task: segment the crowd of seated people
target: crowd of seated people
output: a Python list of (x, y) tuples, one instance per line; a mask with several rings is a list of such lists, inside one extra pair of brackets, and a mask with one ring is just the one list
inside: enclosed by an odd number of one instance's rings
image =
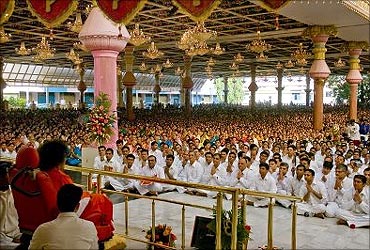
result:
[[(340, 224), (344, 223), (356, 227), (369, 226), (370, 146), (367, 135), (357, 138), (357, 131), (352, 132), (353, 122), (347, 123), (347, 114), (342, 108), (326, 107), (324, 114), (324, 128), (320, 131), (312, 129), (312, 110), (300, 107), (279, 109), (261, 108), (253, 110), (240, 106), (202, 106), (193, 107), (192, 117), (186, 117), (180, 109), (168, 108), (153, 112), (149, 110), (136, 110), (136, 120), (132, 122), (124, 120), (124, 112), (119, 113), (119, 138), (115, 148), (98, 147), (99, 152), (94, 161), (94, 167), (98, 169), (197, 183), (243, 188), (260, 191), (293, 195), (303, 197), (303, 201), (298, 204), (298, 214), (310, 217), (337, 217)], [(72, 152), (79, 152), (82, 147), (92, 145), (84, 125), (84, 113), (78, 110), (62, 110), (58, 111), (36, 110), (34, 111), (11, 111), (1, 115), (0, 127), (1, 155), (10, 154), (12, 146), (15, 150), (22, 145), (28, 145), (36, 148), (46, 141), (57, 139), (64, 140)], [(108, 188), (120, 191), (135, 192), (145, 195), (155, 195), (164, 191), (172, 191), (215, 198), (214, 192), (174, 186), (144, 181), (137, 181), (105, 176), (102, 184)], [(247, 196), (247, 204), (257, 207), (267, 207), (269, 200)], [(358, 115), (366, 125), (370, 114), (369, 110), (359, 110)], [(275, 200), (277, 204), (290, 209), (291, 204), (285, 200)]]

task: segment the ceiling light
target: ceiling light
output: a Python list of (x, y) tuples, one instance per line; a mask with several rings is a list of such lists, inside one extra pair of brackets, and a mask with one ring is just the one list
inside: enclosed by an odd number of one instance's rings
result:
[(19, 48), (15, 48), (15, 50), (16, 54), (24, 56), (29, 55), (31, 53), (31, 49), (27, 49), (25, 45), (25, 42), (21, 42), (20, 48), (18, 49)]

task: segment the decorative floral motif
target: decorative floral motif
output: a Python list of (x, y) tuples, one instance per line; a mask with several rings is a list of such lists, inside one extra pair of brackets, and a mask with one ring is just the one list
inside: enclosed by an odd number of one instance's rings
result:
[(113, 134), (114, 124), (116, 120), (116, 116), (110, 112), (111, 102), (108, 97), (108, 95), (104, 93), (100, 93), (96, 98), (95, 105), (91, 111), (89, 116), (89, 120), (87, 123), (87, 129), (90, 135), (91, 142), (95, 142), (101, 145), (107, 142)]
[[(231, 249), (232, 222), (232, 217), (233, 215), (231, 210), (228, 211), (224, 210), (222, 212), (221, 219), (222, 223), (221, 224), (221, 235), (222, 249)], [(242, 209), (238, 209), (238, 213), (237, 236), (238, 244), (237, 249), (241, 249), (243, 243), (248, 245), (248, 240), (250, 239), (251, 227), (250, 225), (244, 225), (242, 213)], [(216, 233), (216, 212), (214, 211), (213, 215), (213, 219), (207, 226), (210, 230)]]
[[(152, 227), (147, 231), (146, 232), (146, 238), (151, 242), (157, 243), (163, 245), (172, 247), (176, 247), (175, 242), (177, 238), (175, 234), (172, 233), (172, 227), (168, 225), (164, 224), (160, 224), (155, 227), (155, 238), (153, 241), (152, 234)], [(148, 245), (148, 249), (150, 250), (154, 249), (155, 250), (160, 250), (165, 249), (158, 246)]]

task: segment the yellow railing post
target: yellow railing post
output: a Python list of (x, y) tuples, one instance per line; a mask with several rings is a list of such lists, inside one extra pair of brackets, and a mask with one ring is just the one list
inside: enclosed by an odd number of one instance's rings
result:
[(181, 249), (185, 249), (185, 236), (186, 238), (185, 232), (186, 234), (185, 227), (185, 205), (183, 205), (182, 208), (182, 236)]
[(152, 233), (151, 231), (152, 235), (152, 242), (156, 241), (155, 240), (155, 202), (156, 201), (152, 200)]
[(99, 173), (97, 177), (97, 193), (100, 193), (101, 187), (102, 177)]
[(232, 194), (232, 226), (231, 245), (231, 249), (237, 249), (237, 234), (238, 216), (238, 205), (239, 193), (239, 189), (236, 189)]
[(291, 207), (292, 211), (292, 242), (292, 247), (291, 245), (292, 250), (296, 250), (296, 230), (297, 214), (297, 208), (296, 201), (294, 200)]
[[(242, 195), (241, 206), (242, 212), (243, 224), (244, 226), (247, 225), (247, 208), (245, 198), (245, 194)], [(243, 243), (242, 248), (244, 250), (248, 249), (247, 248), (248, 240), (247, 238)]]
[(92, 190), (92, 173), (88, 173), (87, 180), (87, 190), (90, 191)]
[(128, 225), (129, 213), (128, 209), (129, 211), (128, 202), (128, 196), (124, 196), (125, 202), (125, 234), (128, 235)]
[(223, 206), (223, 194), (220, 192), (217, 193), (216, 213), (216, 249), (220, 249), (222, 248), (221, 235), (222, 214)]
[(273, 198), (270, 198), (268, 206), (268, 246), (268, 250), (272, 250), (273, 248), (273, 206), (274, 206), (273, 202)]

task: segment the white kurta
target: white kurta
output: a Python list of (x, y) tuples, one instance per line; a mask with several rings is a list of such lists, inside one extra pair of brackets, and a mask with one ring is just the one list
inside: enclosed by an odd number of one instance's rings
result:
[[(297, 203), (297, 214), (302, 214), (302, 215), (306, 212), (308, 212), (311, 217), (315, 214), (320, 213), (324, 213), (326, 208), (325, 206), (327, 202), (327, 192), (325, 187), (323, 183), (319, 181), (314, 180), (311, 186), (312, 186), (313, 190), (321, 194), (322, 198), (320, 199), (317, 197), (312, 193), (310, 193), (309, 199), (306, 201), (301, 202), (303, 203)], [(299, 196), (304, 197), (308, 191), (306, 185), (302, 185), (299, 195)]]
[(68, 212), (66, 213), (60, 213), (56, 219), (52, 221), (43, 224), (38, 227), (33, 235), (29, 248), (30, 249), (98, 249), (98, 240), (96, 228), (92, 222), (78, 218), (75, 212)]
[[(265, 192), (276, 193), (277, 191), (276, 183), (273, 177), (272, 177), (270, 173), (267, 173), (265, 177), (263, 179), (260, 174), (257, 174), (254, 179), (251, 189), (253, 190)], [(255, 207), (268, 206), (269, 202), (270, 199), (266, 198), (248, 197), (247, 198), (247, 199), (253, 202)]]
[(345, 177), (342, 181), (342, 187), (339, 191), (334, 189), (335, 181), (333, 182), (331, 187), (328, 188), (328, 203), (326, 207), (326, 211), (325, 213), (327, 217), (335, 217), (336, 211), (337, 210), (342, 207), (343, 197), (343, 195), (347, 192), (352, 189), (353, 185), (352, 183), (352, 179)]
[(370, 190), (369, 192), (370, 186), (365, 186), (361, 192), (360, 195), (362, 202), (357, 204), (353, 199), (354, 193), (355, 195), (355, 190), (353, 189), (349, 191), (344, 195), (343, 202), (343, 208), (336, 211), (336, 218), (342, 219), (346, 221), (348, 225), (352, 224), (356, 227), (363, 227), (370, 226), (370, 218), (369, 205), (370, 199), (369, 201)]
[[(162, 185), (163, 184), (154, 182), (149, 184), (145, 183), (147, 182), (137, 182), (134, 184), (136, 189), (137, 189), (140, 194), (143, 195), (151, 191), (154, 192), (161, 192), (162, 190)], [(148, 165), (140, 169), (138, 173), (141, 175), (145, 176), (161, 178), (161, 179), (165, 179), (164, 169), (163, 168), (156, 165), (152, 168), (151, 169)]]

